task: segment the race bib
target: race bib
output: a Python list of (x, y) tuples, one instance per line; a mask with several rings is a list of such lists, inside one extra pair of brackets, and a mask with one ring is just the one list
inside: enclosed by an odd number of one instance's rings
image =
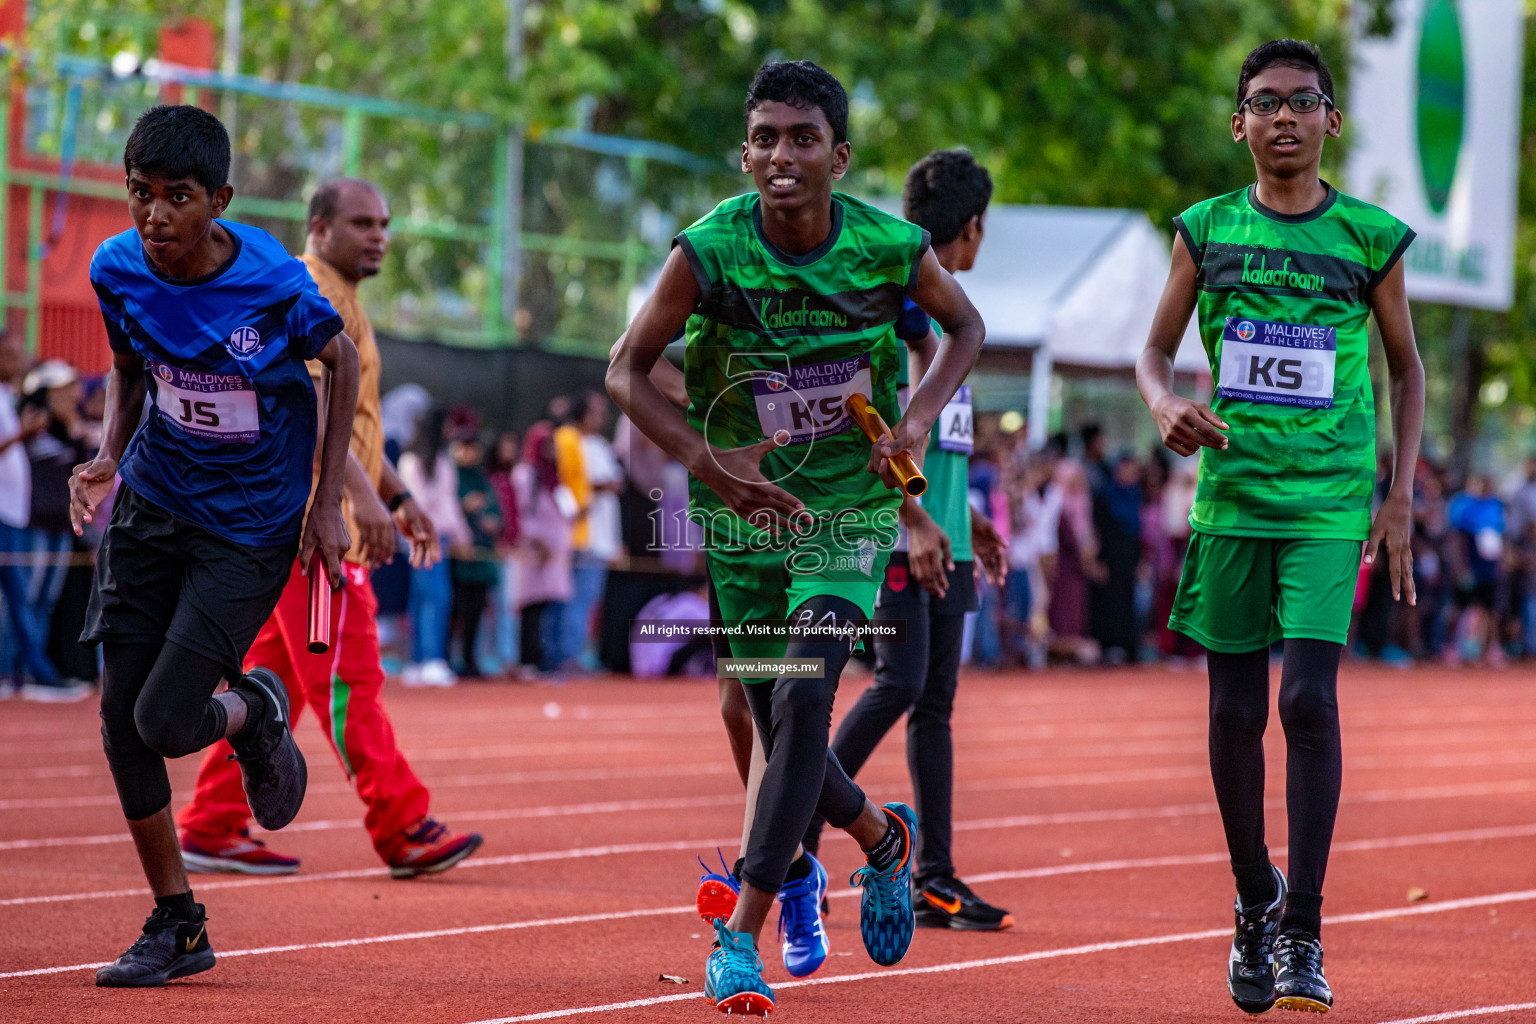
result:
[(804, 443), (849, 429), (854, 423), (846, 408), (847, 399), (854, 393), (871, 396), (870, 356), (866, 353), (854, 358), (794, 366), (783, 372), (759, 373), (752, 378), (752, 388), (764, 437), (776, 437), (781, 430), (788, 432), (788, 444)]
[(1218, 397), (1297, 407), (1324, 409), (1332, 408), (1336, 357), (1336, 328), (1227, 317), (1223, 328)]
[(259, 404), (252, 382), (238, 374), (182, 370), (166, 363), (152, 362), (152, 371), (156, 379), (156, 406), (162, 416), (177, 429), (188, 435), (221, 442), (249, 444), (257, 442), (260, 436)]
[(974, 451), (972, 395), (970, 385), (962, 384), (944, 408), (937, 426), (938, 445), (941, 451), (957, 453), (970, 456)]

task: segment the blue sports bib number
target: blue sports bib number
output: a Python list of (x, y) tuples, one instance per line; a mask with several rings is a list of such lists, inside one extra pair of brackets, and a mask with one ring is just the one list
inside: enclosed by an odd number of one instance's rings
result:
[(1333, 406), (1336, 353), (1336, 328), (1228, 316), (1224, 324), (1217, 396), (1222, 398), (1305, 408), (1327, 409)]

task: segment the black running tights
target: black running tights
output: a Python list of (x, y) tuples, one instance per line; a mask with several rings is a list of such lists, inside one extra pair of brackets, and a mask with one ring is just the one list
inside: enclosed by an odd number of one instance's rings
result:
[[(865, 807), (865, 795), (843, 770), (828, 748), (832, 707), (840, 675), (852, 652), (847, 640), (792, 640), (785, 658), (823, 658), (823, 675), (813, 678), (785, 678), (743, 686), (767, 757), (741, 878), (762, 891), (777, 892), (782, 886), (796, 849), (813, 815), (818, 813), (837, 829), (851, 826)], [(792, 612), (792, 621), (822, 622), (829, 614), (841, 623), (861, 623), (864, 618), (858, 607), (843, 598), (815, 595)]]
[[(1279, 714), (1287, 742), (1286, 795), (1288, 830), (1288, 883), (1293, 892), (1321, 895), (1341, 789), (1342, 761), (1336, 690), (1342, 645), (1314, 639), (1285, 640), (1279, 699)], [(1268, 855), (1265, 844), (1263, 739), (1269, 704), (1269, 652), (1267, 648), (1240, 654), (1209, 653), (1210, 696), (1209, 751), (1212, 776), (1233, 865), (1250, 864)]]
[(220, 663), (170, 641), (159, 644), (107, 643), (103, 644), (104, 676), (100, 708), (104, 749), (126, 819), (139, 820), (153, 816), (170, 803), (171, 791), (164, 759), (181, 757), (207, 747), (225, 736), (228, 724), (226, 709), (212, 694), (227, 673)]

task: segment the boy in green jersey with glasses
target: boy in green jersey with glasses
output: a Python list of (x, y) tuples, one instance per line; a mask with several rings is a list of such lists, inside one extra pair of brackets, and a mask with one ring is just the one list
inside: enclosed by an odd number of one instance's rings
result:
[[(1236, 930), (1228, 965), (1229, 991), (1239, 1007), (1253, 1014), (1281, 1008), (1325, 1012), (1334, 1002), (1322, 968), (1321, 893), (1343, 773), (1335, 687), (1361, 556), (1371, 563), (1385, 541), (1393, 595), (1415, 603), (1410, 550), (1412, 483), (1423, 417), (1424, 379), (1412, 330), (1401, 259), (1414, 233), (1387, 212), (1341, 193), (1318, 177), (1324, 140), (1342, 131), (1330, 73), (1314, 45), (1279, 39), (1250, 52), (1240, 72), (1231, 133), (1253, 153), (1257, 183), (1196, 205), (1178, 217), (1172, 268), (1137, 370), (1138, 384), (1166, 445), (1181, 456), (1201, 452), (1192, 539), (1169, 624), (1209, 648), (1211, 769), (1237, 885)], [(1263, 735), (1267, 719), (1269, 647), (1284, 641), (1279, 706), (1287, 743), (1288, 878), (1271, 865), (1264, 839)], [(1373, 522), (1375, 420), (1369, 371), (1367, 321), (1374, 313), (1389, 367), (1395, 456), (1392, 486)], [(1172, 357), (1194, 312), (1217, 390), (1209, 407), (1174, 394)]]
[[(910, 894), (914, 816), (903, 803), (876, 807), (827, 752), (833, 694), (857, 629), (868, 620), (895, 534), (898, 500), (888, 461), (903, 451), (920, 459), (935, 421), (972, 366), (984, 336), (981, 320), (953, 278), (939, 265), (923, 230), (831, 189), (849, 165), (846, 92), (833, 76), (807, 61), (762, 66), (748, 91), (741, 170), (752, 175), (757, 192), (728, 201), (679, 235), (654, 291), (619, 343), (607, 376), (609, 392), (638, 428), (690, 470), (692, 512), (703, 525), (711, 575), (725, 623), (784, 620), (800, 631), (788, 640), (731, 639), (738, 658), (785, 657), (803, 666), (778, 676), (746, 675), (746, 692), (767, 757), (741, 876), (741, 893), (729, 922), (719, 922), (706, 970), (705, 997), (723, 1012), (761, 1014), (774, 1009), (774, 993), (762, 980), (757, 941), (811, 816), (817, 812), (858, 841), (868, 862), (854, 877), (864, 889), (860, 931), (872, 960), (889, 966), (903, 958), (915, 927)], [(904, 356), (892, 330), (907, 297), (935, 317), (945, 332), (932, 366), (899, 418), (896, 397), (897, 361)], [(670, 403), (648, 374), (679, 328), (685, 328), (686, 415)], [(895, 427), (872, 451), (845, 409), (852, 394), (863, 394)], [(787, 930), (816, 927), (810, 920), (783, 920)]]

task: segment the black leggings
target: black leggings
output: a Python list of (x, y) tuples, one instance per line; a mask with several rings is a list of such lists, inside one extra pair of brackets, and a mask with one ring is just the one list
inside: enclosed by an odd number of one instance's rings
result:
[[(1278, 710), (1287, 741), (1286, 800), (1289, 838), (1288, 881), (1292, 892), (1321, 895), (1341, 790), (1342, 760), (1336, 689), (1342, 644), (1312, 639), (1285, 640)], [(1269, 652), (1267, 648), (1240, 654), (1208, 653), (1210, 681), (1209, 754), (1214, 785), (1233, 865), (1251, 864), (1267, 856), (1264, 834), (1264, 764), (1263, 741), (1268, 709)]]
[(452, 587), (452, 609), (450, 615), (450, 639), (456, 635), (461, 641), (461, 652), (466, 675), (473, 678), (482, 675), (477, 656), (478, 637), (488, 597), (489, 583), (454, 580)]
[(100, 706), (104, 749), (126, 819), (139, 820), (151, 817), (170, 804), (171, 790), (164, 759), (181, 757), (199, 751), (224, 737), (228, 726), (226, 708), (212, 695), (226, 673), (222, 664), (170, 641), (159, 644), (104, 643), (104, 677)]
[[(910, 712), (907, 725), (907, 759), (919, 823), (915, 878), (924, 879), (955, 874), (951, 854), (953, 771), (952, 716), (963, 637), (964, 615), (923, 613), (906, 616), (906, 643), (877, 643), (874, 680), (841, 723), (831, 750), (850, 776), (856, 776), (874, 750), (903, 714)], [(822, 821), (815, 819), (804, 842), (807, 850), (818, 850)]]
[[(852, 650), (847, 640), (796, 640), (788, 644), (785, 658), (823, 658), (823, 675), (815, 678), (785, 678), (743, 686), (763, 743), (767, 764), (761, 782), (741, 878), (762, 891), (777, 892), (782, 886), (799, 841), (813, 815), (818, 813), (836, 828), (845, 828), (857, 820), (866, 803), (864, 792), (850, 780), (828, 748), (832, 707), (839, 678)], [(863, 623), (864, 617), (857, 607), (845, 599), (824, 595), (810, 598), (792, 613), (792, 621), (820, 621), (830, 613), (840, 623)]]

